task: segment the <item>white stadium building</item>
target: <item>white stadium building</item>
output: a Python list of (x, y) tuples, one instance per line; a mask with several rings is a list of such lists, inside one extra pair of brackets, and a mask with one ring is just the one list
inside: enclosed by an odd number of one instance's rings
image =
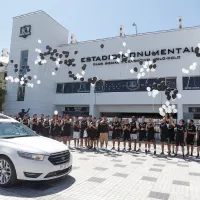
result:
[[(161, 92), (154, 98), (148, 95), (146, 88), (156, 82), (162, 80), (172, 88), (177, 88), (182, 97), (173, 101), (178, 110), (178, 119), (185, 118), (189, 118), (200, 119), (200, 83), (199, 58), (195, 55), (194, 51), (200, 41), (200, 27), (180, 28), (172, 30), (154, 32), (141, 34), (125, 35), (123, 27), (119, 28), (118, 37), (107, 38), (81, 42), (76, 41), (74, 34), (68, 42), (69, 34), (68, 30), (58, 23), (43, 11), (38, 11), (13, 18), (13, 23), (10, 53), (10, 58), (15, 62), (8, 65), (8, 76), (17, 77), (21, 74), (26, 74), (32, 77), (31, 83), (34, 83), (34, 87), (24, 87), (17, 83), (7, 82), (7, 94), (5, 108), (5, 113), (11, 115), (18, 113), (22, 109), (26, 109), (30, 108), (30, 114), (52, 114), (56, 110), (61, 114), (65, 112), (75, 115), (90, 114), (97, 117), (101, 114), (105, 114), (109, 117), (116, 115), (122, 117), (128, 117), (132, 115), (139, 116), (145, 115), (146, 116), (159, 117), (159, 107), (166, 102), (165, 92)], [(38, 53), (34, 50), (38, 48), (45, 52), (47, 44), (61, 53), (65, 51), (69, 52), (69, 58), (74, 60), (75, 67), (61, 64), (57, 72), (55, 70), (57, 64), (48, 58), (46, 64), (42, 65), (35, 65)], [(136, 67), (140, 70), (140, 66), (139, 61), (151, 61), (156, 58), (156, 68), (154, 72), (147, 72), (138, 80), (137, 73), (130, 73), (130, 70)], [(86, 81), (74, 80), (69, 77), (69, 70), (74, 74), (81, 73), (83, 64), (87, 64), (84, 77)], [(94, 87), (87, 82), (88, 78), (96, 76), (104, 81)], [(197, 62), (197, 66), (196, 70), (191, 70), (186, 74), (182, 72), (183, 68), (188, 69), (193, 62)], [(118, 63), (117, 58), (121, 51), (123, 55), (128, 52), (128, 61), (124, 60)], [(14, 64), (19, 64), (19, 71), (14, 73)], [(26, 65), (30, 67), (31, 71), (26, 73)], [(37, 84), (37, 80), (41, 80), (41, 84)], [(37, 42), (41, 39), (41, 44)], [(36, 75), (37, 79), (32, 78)], [(134, 60), (130, 58), (134, 56)], [(51, 74), (55, 71), (55, 75)]]

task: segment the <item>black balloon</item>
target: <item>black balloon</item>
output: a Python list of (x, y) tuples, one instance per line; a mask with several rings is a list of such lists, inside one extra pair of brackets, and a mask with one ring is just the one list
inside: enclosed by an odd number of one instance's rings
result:
[(57, 49), (54, 49), (53, 52), (56, 53), (57, 53)]
[(42, 65), (41, 61), (37, 64)]
[(53, 61), (56, 61), (58, 59), (54, 58), (53, 57)]
[(165, 93), (166, 96), (170, 95), (170, 92), (166, 90)]
[(12, 63), (15, 61), (11, 60), (9, 61)]
[(59, 64), (62, 64), (63, 62), (64, 61), (59, 61)]
[(69, 71), (68, 74), (72, 74), (72, 71)]
[(84, 79), (83, 76), (82, 78), (81, 76), (80, 81), (82, 81), (83, 83)]
[(176, 88), (173, 92), (174, 94), (178, 94), (178, 90)]
[(79, 51), (75, 51), (74, 54), (77, 54), (78, 52)]
[(13, 70), (16, 72), (18, 72), (18, 69)]
[(58, 67), (57, 68), (56, 66), (55, 71), (58, 71)]
[(63, 55), (61, 54), (59, 56), (61, 59)]
[(134, 69), (134, 72), (137, 72), (138, 70), (138, 68), (136, 66)]
[(21, 72), (24, 70), (20, 69), (20, 73)]
[(177, 95), (176, 97), (176, 94), (172, 94), (172, 98), (175, 99), (176, 99)]
[(103, 49), (104, 48), (104, 44), (102, 44), (99, 46)]
[(54, 54), (56, 55), (56, 57), (60, 54), (58, 53)]
[(171, 96), (169, 94), (167, 97), (167, 100), (171, 100)]
[(17, 68), (18, 68), (18, 64), (15, 64), (14, 67)]
[(67, 59), (69, 55), (65, 55), (65, 56)]
[(77, 64), (72, 64), (73, 67), (77, 66), (75, 65)]
[(30, 76), (28, 76), (28, 79), (31, 80), (33, 78)]
[(29, 69), (29, 66), (27, 64), (26, 69)]
[(154, 57), (153, 62), (154, 63), (156, 63), (156, 59)]
[(54, 59), (51, 55), (50, 59), (53, 60)]
[(199, 47), (197, 47), (196, 46), (195, 51), (196, 54), (199, 53)]
[(77, 77), (73, 77), (74, 80), (77, 80)]
[(90, 78), (92, 77), (88, 78), (88, 82), (91, 83), (92, 82), (92, 78)]
[(142, 65), (143, 63), (143, 61), (139, 61), (139, 64)]
[(32, 70), (28, 69), (27, 68), (27, 72), (30, 72)]
[(93, 81), (97, 82), (95, 81), (97, 81), (97, 77), (93, 77)]
[(38, 54), (41, 56), (39, 57), (43, 56), (43, 53)]
[(46, 49), (49, 49), (51, 47), (48, 45), (47, 44)]
[(152, 69), (153, 66), (151, 65), (149, 65), (149, 69)]
[(27, 85), (28, 81), (28, 80), (24, 80), (24, 81)]
[(155, 68), (157, 67), (155, 63), (153, 66), (152, 64), (152, 68), (155, 69), (157, 69)]
[(86, 66), (84, 64), (82, 67), (82, 70), (86, 70)]
[(53, 52), (49, 55), (53, 56), (55, 54)]

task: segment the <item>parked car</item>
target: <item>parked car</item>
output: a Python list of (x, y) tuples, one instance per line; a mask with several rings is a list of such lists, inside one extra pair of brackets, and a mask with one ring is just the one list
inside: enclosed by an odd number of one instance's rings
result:
[(72, 156), (67, 146), (57, 141), (47, 138), (40, 136), (27, 127), (12, 118), (2, 114), (0, 114), (0, 186), (4, 187), (12, 185), (18, 180), (36, 181), (40, 181), (56, 179), (65, 176), (71, 172), (72, 168)]

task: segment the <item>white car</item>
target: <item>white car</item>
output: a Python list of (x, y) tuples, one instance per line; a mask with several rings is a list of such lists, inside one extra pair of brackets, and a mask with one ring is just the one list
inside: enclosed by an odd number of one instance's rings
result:
[(40, 181), (56, 179), (65, 176), (71, 172), (72, 168), (72, 156), (67, 146), (61, 143), (51, 139), (43, 137), (38, 135), (30, 129), (17, 121), (5, 115), (0, 114), (0, 186), (5, 187), (12, 185), (18, 180), (36, 181)]

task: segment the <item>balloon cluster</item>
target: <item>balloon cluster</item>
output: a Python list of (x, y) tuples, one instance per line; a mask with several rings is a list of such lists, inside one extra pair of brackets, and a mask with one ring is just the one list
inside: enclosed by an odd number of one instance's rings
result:
[(142, 62), (144, 61), (139, 61), (140, 66), (139, 70), (138, 67), (134, 67), (133, 69), (130, 69), (130, 73), (137, 73), (137, 78), (139, 79), (144, 76), (145, 76), (145, 71), (148, 72), (152, 71), (153, 72), (154, 72), (157, 66), (156, 63), (156, 59), (153, 59), (153, 61), (148, 61)]
[(193, 64), (189, 66), (189, 69), (182, 68), (182, 72), (186, 74), (187, 74), (191, 71), (189, 70), (193, 71), (196, 70), (197, 63), (195, 61)]
[(197, 57), (200, 57), (200, 51), (199, 53), (200, 47), (200, 42), (197, 47), (195, 49), (195, 51), (194, 51)]
[(171, 106), (169, 101), (166, 101), (165, 105), (161, 105), (163, 106), (159, 108), (159, 113), (161, 116), (165, 116), (167, 113), (172, 114), (170, 113), (174, 113), (174, 114), (178, 112), (178, 111), (175, 105), (173, 103)]
[(10, 63), (13, 64), (15, 74), (16, 73), (19, 71), (19, 72), (23, 72), (24, 69), (26, 69), (26, 72), (30, 72), (31, 71), (29, 66), (28, 65), (26, 66), (22, 66), (22, 69), (19, 70), (19, 65), (14, 63), (14, 60), (10, 60)]
[(178, 93), (178, 89), (173, 89), (169, 87), (167, 87), (165, 91), (165, 93), (167, 100), (172, 100), (170, 99), (175, 100), (177, 98), (181, 98), (182, 96), (182, 95)]
[(88, 82), (92, 84), (93, 87), (96, 83), (102, 83), (104, 81), (101, 79), (98, 80), (98, 77), (94, 76), (96, 77), (91, 78), (93, 77), (88, 78)]

